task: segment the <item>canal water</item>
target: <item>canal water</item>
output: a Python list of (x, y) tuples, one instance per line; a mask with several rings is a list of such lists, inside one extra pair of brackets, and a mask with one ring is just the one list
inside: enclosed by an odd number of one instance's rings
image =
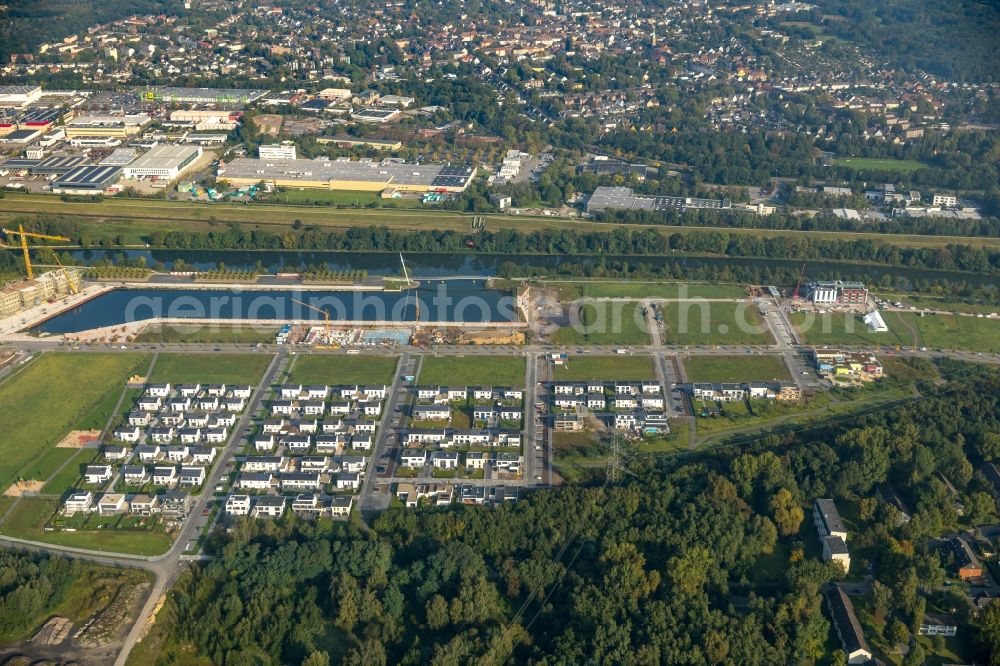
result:
[(422, 280), (420, 287), (396, 292), (338, 290), (196, 289), (120, 289), (105, 293), (72, 309), (59, 314), (36, 326), (32, 331), (40, 333), (62, 334), (162, 317), (169, 318), (284, 320), (326, 320), (322, 314), (295, 301), (304, 302), (329, 314), (331, 321), (359, 321), (414, 322), (418, 319), (423, 322), (503, 323), (518, 319), (515, 300), (511, 294), (487, 289), (484, 280)]

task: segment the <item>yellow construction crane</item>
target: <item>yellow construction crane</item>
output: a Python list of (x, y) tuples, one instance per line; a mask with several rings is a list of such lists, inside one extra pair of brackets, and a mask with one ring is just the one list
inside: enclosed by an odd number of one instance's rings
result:
[(58, 253), (54, 253), (54, 257), (56, 262), (63, 274), (66, 280), (69, 289), (72, 294), (75, 295), (79, 294), (79, 288), (75, 281), (75, 276), (62, 265), (58, 257)]
[(323, 309), (297, 299), (291, 298), (292, 301), (322, 314), (325, 321), (324, 325), (327, 339), (327, 342), (331, 342), (331, 337), (332, 327), (330, 315), (327, 311)]
[(7, 236), (19, 236), (25, 264), (27, 277), (29, 280), (33, 278), (33, 269), (31, 264), (27, 239), (32, 238), (43, 240), (64, 241), (70, 242), (72, 240), (65, 237), (41, 234), (30, 232), (24, 232), (23, 225), (19, 225), (18, 230), (16, 231), (4, 228), (0, 230)]

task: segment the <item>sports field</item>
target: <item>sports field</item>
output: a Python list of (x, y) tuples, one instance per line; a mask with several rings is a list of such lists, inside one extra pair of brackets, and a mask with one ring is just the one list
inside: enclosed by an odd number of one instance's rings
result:
[(149, 382), (193, 383), (257, 384), (272, 359), (272, 355), (261, 353), (235, 354), (218, 353), (161, 353), (158, 358)]
[(391, 384), (399, 357), (386, 355), (300, 355), (295, 358), (288, 380), (293, 383), (307, 385), (374, 384)]
[(664, 344), (686, 345), (765, 345), (773, 343), (773, 339), (757, 307), (750, 303), (702, 302), (672, 302), (664, 305), (663, 312), (665, 319), (662, 337)]
[[(174, 231), (198, 232), (219, 231), (219, 225), (230, 222), (247, 224), (266, 232), (284, 233), (297, 219), (302, 225), (338, 230), (359, 226), (384, 226), (390, 229), (413, 231), (448, 230), (468, 233), (473, 216), (450, 211), (372, 208), (365, 209), (269, 204), (246, 205), (229, 203), (177, 202), (148, 199), (108, 199), (93, 203), (65, 202), (54, 196), (17, 193), (7, 193), (0, 216), (0, 222), (9, 222), (24, 215), (65, 216), (67, 220), (84, 225), (92, 240), (122, 238), (126, 244), (144, 246), (151, 233), (164, 230), (166, 224)], [(490, 230), (509, 229), (529, 233), (544, 229), (590, 232), (605, 232), (618, 228), (653, 231), (666, 237), (679, 231), (717, 233), (721, 229), (714, 227), (625, 224), (547, 217), (482, 215)], [(750, 228), (726, 228), (725, 232), (772, 238), (806, 237), (848, 240), (865, 239), (878, 240), (904, 247), (942, 247), (957, 243), (974, 243), (985, 247), (1000, 248), (1000, 238), (975, 238), (956, 236), (927, 236), (865, 232), (770, 230)]]
[(607, 302), (585, 303), (579, 309), (579, 327), (567, 326), (560, 328), (552, 337), (552, 343), (559, 345), (612, 345), (633, 346), (650, 344), (650, 335), (639, 302)]
[(624, 355), (607, 356), (571, 355), (567, 364), (563, 366), (556, 366), (553, 370), (553, 378), (557, 381), (575, 381), (598, 380), (608, 381), (619, 380), (650, 380), (656, 377), (652, 357), (643, 355)]
[(728, 383), (737, 383), (753, 381), (780, 381), (789, 379), (788, 370), (780, 356), (748, 354), (743, 356), (725, 356), (713, 355), (693, 356), (682, 359), (689, 382)]
[(525, 384), (526, 363), (523, 356), (460, 357), (454, 356), (425, 356), (422, 361), (417, 383), (423, 385), (442, 385), (512, 387), (521, 387)]
[(912, 160), (881, 159), (875, 158), (859, 158), (847, 157), (845, 158), (836, 158), (834, 161), (837, 166), (841, 166), (859, 170), (870, 170), (893, 171), (908, 173), (921, 168), (926, 168), (926, 165), (918, 161)]
[(817, 313), (803, 312), (790, 313), (790, 320), (802, 337), (806, 344), (826, 346), (859, 346), (898, 345), (906, 347), (912, 346), (915, 342), (910, 329), (896, 312), (882, 312), (883, 318), (889, 330), (885, 332), (876, 332), (869, 328), (858, 315), (841, 312)]
[(26, 473), (35, 475), (47, 470), (54, 471), (54, 459), (46, 459), (47, 453), (71, 430), (87, 426), (103, 427), (110, 415), (127, 379), (148, 364), (148, 355), (129, 353), (46, 353), (0, 385), (0, 467), (0, 490), (4, 489), (18, 477)]

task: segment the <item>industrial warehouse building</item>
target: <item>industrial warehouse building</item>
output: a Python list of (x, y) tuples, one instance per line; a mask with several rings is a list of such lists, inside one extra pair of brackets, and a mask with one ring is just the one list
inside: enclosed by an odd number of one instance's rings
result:
[(59, 194), (101, 194), (110, 186), (120, 181), (122, 171), (119, 167), (111, 166), (87, 165), (73, 168), (65, 174), (56, 179), (52, 184), (52, 192)]
[(398, 191), (415, 192), (462, 192), (468, 187), (476, 171), (469, 166), (415, 164), (394, 160), (375, 161), (371, 160), (352, 161), (346, 158), (334, 160), (322, 159), (273, 160), (242, 158), (233, 161), (218, 170), (218, 177), (237, 187), (262, 183), (277, 187), (340, 190), (380, 191), (390, 187)]
[(183, 170), (194, 162), (202, 153), (201, 146), (185, 146), (161, 145), (153, 148), (123, 169), (126, 178), (141, 177), (149, 176), (170, 179), (176, 178)]
[(151, 117), (145, 113), (135, 114), (110, 115), (94, 114), (82, 115), (72, 119), (66, 123), (66, 137), (71, 139), (77, 137), (104, 137), (125, 138), (138, 133), (143, 127), (151, 122)]
[(598, 186), (587, 202), (586, 211), (591, 214), (609, 210), (630, 210), (634, 209), (653, 210), (721, 209), (729, 209), (731, 205), (728, 199), (719, 200), (684, 197), (654, 196), (636, 195), (631, 188)]

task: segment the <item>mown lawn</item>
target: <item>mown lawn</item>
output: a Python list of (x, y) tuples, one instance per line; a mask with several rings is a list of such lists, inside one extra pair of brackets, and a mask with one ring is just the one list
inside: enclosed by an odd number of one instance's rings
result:
[(771, 344), (773, 339), (757, 307), (751, 303), (702, 302), (672, 302), (664, 305), (663, 312), (665, 319), (662, 337), (664, 344), (688, 345), (761, 345)]
[(129, 353), (48, 353), (41, 356), (0, 386), (0, 489), (5, 488), (64, 437), (70, 430), (84, 428), (103, 428), (128, 378), (146, 367), (149, 356)]
[(511, 356), (462, 357), (456, 356), (425, 356), (422, 361), (417, 382), (423, 385), (442, 385), (512, 387), (524, 387), (526, 372), (526, 364), (524, 356)]
[(0, 532), (8, 536), (58, 545), (111, 552), (140, 555), (157, 555), (166, 551), (173, 541), (173, 537), (165, 533), (152, 530), (130, 529), (79, 530), (75, 532), (61, 531), (46, 531), (42, 528), (58, 509), (58, 502), (54, 500), (34, 498), (23, 498), (5, 522), (0, 527)]
[(374, 384), (392, 384), (399, 357), (387, 355), (300, 355), (296, 357), (288, 378), (291, 383), (307, 385)]
[(591, 298), (641, 298), (664, 299), (693, 298), (741, 298), (747, 295), (746, 287), (738, 285), (723, 285), (700, 283), (676, 282), (591, 281), (577, 282), (560, 282), (554, 281), (544, 283), (558, 288), (562, 297), (570, 299), (582, 297)]
[(571, 355), (566, 365), (553, 367), (553, 378), (558, 381), (604, 380), (608, 381), (619, 380), (646, 380), (655, 379), (656, 375), (652, 357), (643, 355), (629, 355), (624, 354), (611, 356)]
[(921, 168), (926, 168), (926, 165), (916, 160), (905, 160), (849, 157), (837, 158), (833, 161), (837, 166), (841, 166), (859, 170), (868, 170), (895, 171), (903, 173), (908, 173)]
[(79, 452), (79, 449), (63, 448), (52, 448), (43, 455), (35, 460), (23, 469), (22, 468), (21, 476), (26, 479), (41, 481), (45, 481), (54, 474), (60, 466), (76, 456)]
[(83, 475), (84, 467), (96, 460), (100, 453), (97, 449), (66, 449), (76, 454), (66, 466), (57, 474), (49, 480), (43, 488), (43, 493), (61, 495), (71, 488), (75, 487)]
[(753, 381), (779, 381), (789, 379), (789, 374), (781, 356), (748, 354), (743, 356), (719, 356), (713, 355), (693, 356), (682, 359), (689, 382), (726, 383), (733, 382), (737, 383)]
[(277, 327), (261, 327), (230, 325), (171, 325), (165, 326), (153, 325), (144, 330), (135, 340), (142, 342), (187, 343), (214, 343), (219, 342), (239, 344), (273, 343), (277, 332)]
[(649, 345), (651, 340), (647, 325), (639, 303), (607, 302), (583, 303), (578, 310), (578, 322), (559, 329), (552, 337), (552, 343), (559, 345), (615, 345), (630, 346)]
[(1000, 320), (966, 316), (944, 315), (926, 315), (922, 317), (918, 313), (906, 312), (898, 315), (918, 331), (922, 345), (933, 348), (966, 350), (988, 352), (1000, 352)]
[(890, 345), (913, 346), (914, 341), (909, 329), (900, 318), (900, 312), (881, 312), (889, 331), (885, 332), (876, 332), (870, 329), (858, 315), (842, 312), (815, 313), (809, 312), (795, 312), (790, 314), (790, 320), (807, 344), (825, 346), (867, 346)]
[(148, 379), (149, 382), (192, 383), (257, 384), (260, 380), (272, 358), (270, 354), (256, 353), (243, 354), (211, 353), (192, 353), (188, 354), (164, 353), (159, 355), (152, 374)]

